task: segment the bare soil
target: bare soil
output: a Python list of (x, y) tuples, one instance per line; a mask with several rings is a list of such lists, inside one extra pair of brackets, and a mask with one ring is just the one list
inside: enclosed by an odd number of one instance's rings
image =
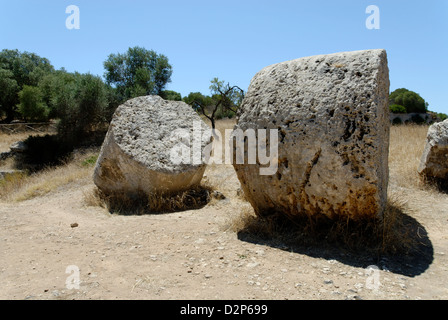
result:
[[(94, 185), (90, 178), (73, 181), (46, 195), (19, 202), (0, 202), (0, 299), (63, 299), (245, 299), (317, 299), (321, 300), (372, 299), (404, 300), (409, 299), (448, 299), (448, 194), (410, 187), (395, 186), (392, 172), (390, 194), (400, 197), (406, 204), (406, 213), (415, 226), (415, 236), (422, 239), (422, 251), (408, 256), (373, 256), (321, 246), (292, 246), (277, 239), (268, 239), (234, 230), (234, 226), (242, 211), (250, 210), (250, 205), (237, 194), (239, 183), (231, 165), (210, 166), (206, 172), (206, 179), (227, 197), (223, 200), (214, 199), (201, 209), (165, 214), (125, 215), (112, 214), (102, 207), (89, 205), (87, 199), (92, 193)], [(70, 265), (79, 269), (79, 288), (67, 286), (67, 280), (73, 276)], [(378, 271), (366, 268), (374, 264)]]

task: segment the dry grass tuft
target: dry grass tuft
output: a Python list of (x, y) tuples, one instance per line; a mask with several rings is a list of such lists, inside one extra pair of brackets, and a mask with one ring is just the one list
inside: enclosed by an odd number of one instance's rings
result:
[(305, 216), (292, 218), (279, 214), (275, 214), (264, 217), (257, 217), (251, 209), (247, 208), (242, 209), (241, 215), (232, 221), (231, 230), (255, 238), (281, 243), (290, 247), (306, 247), (335, 248), (342, 249), (352, 252), (360, 252), (375, 256), (389, 254), (408, 254), (417, 250), (421, 243), (417, 233), (419, 226), (417, 222), (406, 214), (406, 205), (398, 199), (390, 198), (383, 219), (374, 219), (354, 221), (341, 217), (337, 219), (330, 219), (323, 217), (313, 217)]
[(28, 132), (23, 132), (11, 134), (8, 134), (0, 131), (0, 153), (3, 152), (8, 152), (10, 149), (10, 147), (13, 143), (27, 139), (30, 135), (35, 136), (40, 136), (46, 134), (46, 132), (44, 133)]
[(26, 172), (15, 172), (5, 176), (3, 179), (0, 179), (0, 199), (5, 200), (9, 200), (13, 194), (22, 189), (27, 183), (29, 177)]
[(83, 192), (83, 197), (84, 203), (86, 206), (93, 207), (98, 207), (107, 208), (107, 204), (106, 202), (100, 193), (99, 189), (95, 186), (86, 191)]
[(174, 193), (155, 193), (148, 195), (144, 193), (129, 194), (123, 193), (107, 194), (95, 187), (91, 192), (84, 194), (85, 203), (90, 206), (100, 206), (108, 209), (109, 212), (125, 215), (140, 215), (154, 213), (167, 213), (197, 209), (206, 205), (210, 202), (213, 189), (211, 186), (203, 184), (199, 186), (185, 191)]
[(97, 150), (89, 150), (85, 151), (78, 151), (70, 162), (60, 166), (47, 168), (35, 173), (19, 172), (10, 175), (5, 179), (0, 180), (0, 200), (13, 202), (18, 201), (23, 201), (48, 194), (55, 191), (59, 188), (71, 183), (88, 184), (90, 181), (93, 167), (92, 160), (98, 154)]
[(389, 160), (390, 180), (391, 183), (397, 186), (407, 188), (425, 188), (427, 185), (422, 181), (420, 176), (417, 171), (424, 148), (429, 127), (428, 125), (400, 125), (396, 126), (392, 126), (390, 136)]
[[(257, 217), (251, 207), (242, 209), (240, 216), (235, 218), (231, 223), (231, 229), (236, 232), (260, 239), (283, 243), (291, 246), (336, 247), (344, 248), (353, 252), (359, 251), (375, 255), (416, 253), (427, 240), (424, 229), (412, 216), (410, 209), (407, 205), (406, 200), (412, 189), (423, 189), (430, 192), (438, 192), (433, 186), (425, 184), (419, 175), (417, 170), (424, 147), (428, 126), (414, 125), (403, 125), (391, 127), (390, 153), (389, 164), (391, 181), (387, 207), (382, 219), (369, 219), (357, 221), (349, 220), (343, 217), (331, 220), (322, 216), (318, 217), (312, 217), (304, 216), (292, 219), (280, 214), (275, 214), (264, 217)], [(397, 192), (394, 188), (401, 190), (406, 192)]]

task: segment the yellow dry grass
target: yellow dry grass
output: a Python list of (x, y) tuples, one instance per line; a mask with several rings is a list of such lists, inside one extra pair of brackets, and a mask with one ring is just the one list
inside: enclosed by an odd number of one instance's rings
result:
[(436, 197), (438, 193), (436, 189), (423, 183), (417, 171), (423, 151), (429, 126), (413, 125), (391, 126), (390, 139), (389, 164), (390, 178), (387, 208), (382, 219), (366, 221), (348, 221), (344, 219), (329, 221), (317, 217), (299, 218), (293, 221), (279, 215), (267, 217), (257, 217), (250, 206), (242, 206), (240, 215), (235, 217), (230, 223), (230, 229), (235, 232), (242, 232), (264, 238), (274, 239), (294, 245), (329, 244), (339, 244), (350, 249), (368, 250), (377, 254), (394, 253), (407, 253), (419, 246), (420, 242), (415, 235), (415, 223), (411, 221), (413, 212), (408, 206), (402, 190), (406, 190), (407, 194), (423, 190), (428, 195)]
[(0, 200), (9, 201), (9, 202), (22, 201), (45, 195), (55, 191), (59, 188), (74, 182), (84, 185), (90, 183), (93, 165), (92, 161), (98, 154), (97, 149), (75, 153), (71, 161), (61, 166), (48, 168), (32, 174), (24, 172), (17, 172), (11, 175), (7, 175), (5, 179), (0, 180)]
[(420, 188), (425, 187), (422, 183), (419, 175), (417, 171), (424, 148), (427, 134), (429, 126), (425, 125), (400, 125), (391, 127), (390, 138), (389, 159), (390, 185), (406, 188)]
[[(417, 170), (424, 147), (428, 126), (414, 125), (391, 126), (389, 164), (391, 185), (406, 188), (419, 188), (424, 187), (418, 174)], [(92, 168), (88, 166), (80, 166), (81, 161), (80, 157), (90, 157), (96, 152), (91, 152), (87, 154), (78, 155), (70, 162), (63, 166), (53, 168), (49, 168), (38, 173), (29, 176), (22, 173), (18, 173), (9, 177), (2, 182), (0, 189), (0, 199), (8, 199), (23, 200), (50, 192), (59, 186), (89, 176), (91, 173)], [(22, 140), (29, 136), (29, 133), (21, 133), (13, 135), (0, 134), (0, 146), (9, 146), (14, 142)], [(216, 122), (218, 129), (224, 139), (226, 129), (233, 129), (236, 119), (224, 119)], [(8, 167), (11, 160), (3, 161), (3, 167)], [(219, 191), (220, 185), (213, 186)], [(219, 170), (219, 168), (209, 168), (212, 170)]]
[[(331, 239), (334, 235), (338, 236), (337, 241), (346, 241), (350, 244), (363, 243), (359, 240), (376, 238), (377, 242), (373, 243), (376, 249), (381, 251), (406, 250), (412, 247), (412, 237), (406, 237), (407, 228), (403, 227), (404, 216), (411, 215), (402, 196), (403, 189), (408, 189), (407, 193), (420, 190), (435, 196), (438, 191), (423, 184), (418, 174), (417, 170), (424, 147), (428, 126), (404, 125), (391, 127), (389, 162), (390, 175), (388, 208), (384, 220), (360, 225), (352, 225), (343, 220), (333, 224), (324, 223), (324, 229), (315, 229), (316, 221), (309, 221), (300, 228), (287, 231), (284, 227), (292, 224), (277, 218), (268, 220), (257, 218), (248, 202), (242, 197), (234, 196), (234, 200), (239, 203), (239, 213), (230, 224), (233, 231), (238, 232), (243, 231), (271, 236), (286, 237), (296, 237), (303, 240), (306, 234), (306, 242), (313, 238), (318, 238), (324, 234), (326, 239)], [(47, 169), (35, 174), (18, 173), (0, 181), (0, 200), (9, 201), (21, 201), (49, 194), (71, 183), (86, 185), (91, 184), (94, 160), (99, 150), (91, 150), (87, 152), (77, 152), (70, 162), (62, 166)], [(226, 165), (211, 165), (206, 171), (210, 174), (205, 180), (214, 186), (207, 190), (219, 190), (227, 196), (232, 196), (232, 192), (238, 187), (233, 169)], [(156, 211), (185, 209), (191, 205), (191, 201), (195, 201), (194, 196), (184, 193), (176, 197), (152, 196), (145, 204), (146, 208), (151, 207)], [(101, 206), (110, 208), (111, 202), (101, 196), (97, 190), (85, 194), (85, 200), (88, 205)], [(217, 128), (224, 138), (226, 129), (233, 129), (236, 119), (225, 119), (217, 122)], [(120, 201), (114, 204), (121, 206), (126, 202)], [(357, 233), (365, 238), (353, 237)], [(401, 248), (396, 248), (396, 244), (400, 244)], [(199, 207), (205, 204), (202, 200)], [(197, 207), (193, 202), (192, 208)], [(310, 237), (309, 230), (313, 232)], [(119, 212), (124, 208), (118, 208)]]
[(30, 135), (34, 136), (38, 136), (48, 134), (46, 133), (26, 132), (25, 132), (10, 134), (5, 133), (0, 131), (0, 153), (3, 152), (7, 152), (10, 150), (10, 146), (14, 143), (20, 141), (22, 141), (29, 137)]
[(118, 193), (116, 194), (105, 194), (95, 187), (89, 191), (84, 193), (84, 201), (87, 206), (99, 206), (108, 209), (109, 212), (124, 215), (141, 215), (151, 213), (165, 213), (198, 209), (208, 204), (212, 199), (213, 188), (203, 183), (201, 185), (191, 189), (174, 193), (131, 194)]

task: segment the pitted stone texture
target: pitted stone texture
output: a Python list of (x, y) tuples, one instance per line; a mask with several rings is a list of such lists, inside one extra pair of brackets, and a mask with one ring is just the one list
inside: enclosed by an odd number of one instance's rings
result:
[(185, 130), (193, 140), (194, 125), (199, 123), (199, 130), (203, 133), (200, 142), (202, 149), (211, 142), (210, 128), (205, 124), (191, 107), (183, 102), (167, 101), (157, 96), (145, 96), (132, 99), (117, 108), (102, 147), (94, 172), (94, 181), (100, 190), (107, 193), (116, 193), (137, 194), (142, 192), (147, 194), (161, 192), (174, 192), (186, 190), (199, 184), (205, 171), (206, 165), (202, 159), (196, 163), (190, 160), (190, 164), (184, 162), (178, 163), (172, 161), (171, 154), (172, 148), (183, 142), (172, 134), (177, 130)]
[(420, 174), (430, 178), (435, 178), (448, 181), (448, 119), (442, 122), (434, 124), (429, 128), (425, 147), (418, 170)]
[(386, 50), (368, 50), (307, 57), (266, 67), (253, 77), (239, 114), (236, 129), (279, 129), (278, 170), (274, 176), (263, 176), (259, 174), (259, 165), (234, 165), (245, 194), (258, 215), (263, 215), (275, 212), (281, 212), (290, 216), (322, 214), (332, 218), (342, 216), (354, 219), (375, 217), (382, 214), (386, 205), (388, 180), (388, 156), (390, 124), (388, 103), (389, 91), (389, 73)]

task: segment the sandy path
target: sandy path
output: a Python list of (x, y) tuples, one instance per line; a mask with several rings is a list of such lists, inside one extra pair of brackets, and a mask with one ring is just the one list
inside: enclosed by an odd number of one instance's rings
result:
[[(389, 269), (387, 260), (382, 263), (375, 279), (365, 263), (344, 255), (319, 253), (312, 250), (293, 250), (285, 246), (246, 240), (228, 228), (229, 224), (246, 204), (235, 195), (236, 179), (230, 166), (216, 171), (209, 169), (207, 179), (220, 179), (221, 191), (229, 197), (225, 200), (213, 202), (202, 209), (162, 215), (126, 216), (112, 215), (100, 207), (88, 207), (84, 202), (84, 193), (90, 191), (94, 184), (81, 185), (73, 183), (50, 195), (18, 203), (0, 203), (0, 299), (448, 299), (448, 240), (446, 235), (448, 211), (448, 196), (439, 194), (429, 199), (425, 193), (410, 195), (408, 206), (413, 208), (413, 215), (427, 232), (431, 241), (433, 253), (431, 261), (403, 262), (404, 272)], [(66, 287), (66, 279), (74, 274), (65, 273), (71, 264), (79, 268), (80, 289)], [(421, 274), (410, 273), (419, 263)], [(369, 286), (375, 280), (379, 287)], [(77, 227), (70, 226), (77, 222)]]

